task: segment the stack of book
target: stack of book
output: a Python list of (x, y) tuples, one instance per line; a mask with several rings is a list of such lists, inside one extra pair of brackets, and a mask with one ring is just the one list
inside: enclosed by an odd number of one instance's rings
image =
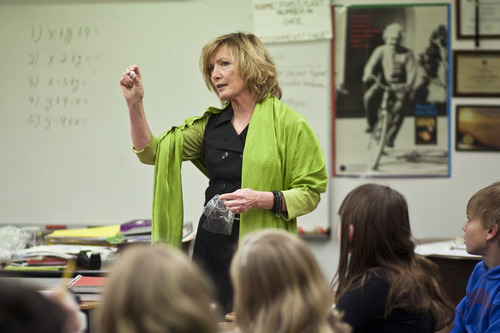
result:
[(7, 270), (36, 270), (53, 271), (62, 270), (70, 259), (76, 259), (76, 255), (73, 254), (49, 250), (42, 246), (38, 246), (18, 251), (9, 259), (2, 262), (7, 265), (2, 269)]
[(46, 236), (45, 240), (47, 244), (76, 244), (85, 245), (106, 246), (110, 246), (109, 238), (116, 237), (120, 232), (120, 224), (116, 225), (113, 225), (97, 227), (81, 228), (73, 228), (56, 230)]
[(96, 302), (101, 300), (104, 290), (107, 278), (107, 277), (77, 275), (75, 278), (68, 283), (70, 291), (76, 295), (82, 302)]
[(120, 233), (123, 237), (121, 241), (128, 244), (131, 243), (151, 243), (151, 219), (137, 219), (121, 224), (120, 227)]
[[(53, 245), (40, 245), (25, 249), (18, 250), (12, 254), (11, 258), (0, 262), (6, 264), (4, 270), (42, 270), (51, 271), (64, 269), (69, 259), (78, 259), (82, 253), (89, 255), (98, 255), (102, 263), (111, 263), (116, 257), (118, 249), (115, 247), (110, 247), (72, 244), (55, 244)], [(85, 267), (80, 264), (81, 268), (90, 269), (95, 268)]]
[[(137, 219), (126, 222), (120, 225), (121, 244), (142, 243), (151, 243), (151, 235), (152, 225), (150, 219)], [(195, 236), (195, 232), (191, 221), (183, 224), (183, 228), (182, 243), (189, 243), (193, 240)]]

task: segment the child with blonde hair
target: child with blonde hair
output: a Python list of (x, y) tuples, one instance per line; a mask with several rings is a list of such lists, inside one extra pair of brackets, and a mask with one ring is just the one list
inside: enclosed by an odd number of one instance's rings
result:
[(166, 245), (133, 245), (126, 249), (116, 261), (107, 280), (102, 304), (100, 305), (98, 319), (99, 332), (112, 333), (171, 333), (175, 332), (194, 333), (217, 333), (217, 315), (211, 307), (215, 300), (213, 294), (212, 286), (208, 284), (209, 279), (202, 274), (200, 269), (183, 253), (179, 250)]
[(237, 251), (231, 265), (231, 276), (235, 290), (235, 297), (234, 301), (236, 321), (239, 329), (242, 333), (255, 333), (270, 332), (277, 333), (304, 332), (325, 333), (350, 332), (350, 327), (342, 321), (336, 311), (332, 311), (333, 295), (315, 258), (306, 243), (295, 235), (278, 229), (264, 229), (249, 234), (244, 238), (242, 244)]

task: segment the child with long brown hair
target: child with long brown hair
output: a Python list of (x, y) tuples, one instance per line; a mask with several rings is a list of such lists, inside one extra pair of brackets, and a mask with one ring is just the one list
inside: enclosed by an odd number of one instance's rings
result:
[(407, 203), (402, 195), (389, 187), (375, 184), (364, 184), (351, 191), (346, 197), (339, 208), (340, 222), (339, 228), (340, 246), (340, 258), (337, 272), (333, 284), (336, 289), (336, 307), (344, 316), (344, 320), (352, 326), (355, 332), (400, 332), (411, 333), (434, 332), (449, 326), (453, 321), (454, 307), (442, 291), (439, 282), (439, 274), (437, 265), (414, 252), (415, 244), (412, 238)]

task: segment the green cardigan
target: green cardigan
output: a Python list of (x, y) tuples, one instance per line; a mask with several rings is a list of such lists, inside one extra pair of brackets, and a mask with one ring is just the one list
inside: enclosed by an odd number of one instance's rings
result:
[[(324, 156), (316, 135), (304, 117), (291, 109), (275, 97), (270, 96), (256, 105), (250, 123), (244, 149), (243, 156), (241, 188), (250, 188), (257, 191), (282, 190), (288, 211), (277, 218), (271, 211), (260, 209), (252, 209), (240, 215), (240, 237), (254, 230), (264, 228), (278, 228), (297, 233), (297, 217), (308, 213), (316, 208), (320, 200), (320, 193), (326, 192), (327, 178)], [(152, 224), (152, 242), (166, 242), (174, 246), (180, 247), (182, 242), (183, 208), (181, 170), (182, 160), (191, 160), (208, 178), (208, 173), (204, 166), (204, 149), (203, 140), (206, 123), (211, 115), (222, 112), (223, 109), (211, 107), (200, 117), (189, 117), (182, 126), (174, 127), (157, 138), (153, 135), (147, 147), (140, 151), (135, 151), (142, 163), (155, 164), (154, 178)]]

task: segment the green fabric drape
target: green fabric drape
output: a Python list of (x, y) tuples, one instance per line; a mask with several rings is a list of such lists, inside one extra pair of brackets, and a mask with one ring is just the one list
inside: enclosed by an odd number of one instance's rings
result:
[[(326, 192), (327, 178), (324, 156), (316, 135), (304, 117), (291, 109), (274, 97), (269, 96), (256, 106), (250, 122), (243, 155), (242, 178), (242, 187), (260, 191), (282, 190), (287, 206), (287, 212), (277, 217), (270, 211), (259, 209), (251, 209), (240, 216), (240, 237), (256, 229), (274, 227), (296, 233), (297, 229), (296, 217), (309, 213), (316, 208), (320, 200), (320, 193)], [(195, 122), (205, 120), (204, 125), (209, 116), (223, 110), (216, 108), (210, 108), (200, 117), (188, 118), (183, 125), (175, 127), (161, 135), (158, 139), (152, 138), (149, 148), (137, 153), (142, 161), (154, 158), (155, 162), (152, 225), (152, 242), (165, 242), (180, 248), (182, 240), (183, 212), (181, 169), (183, 157), (184, 130), (186, 126), (193, 126)], [(207, 176), (202, 159), (196, 159), (191, 161)], [(140, 156), (153, 154), (157, 156), (150, 157)]]

